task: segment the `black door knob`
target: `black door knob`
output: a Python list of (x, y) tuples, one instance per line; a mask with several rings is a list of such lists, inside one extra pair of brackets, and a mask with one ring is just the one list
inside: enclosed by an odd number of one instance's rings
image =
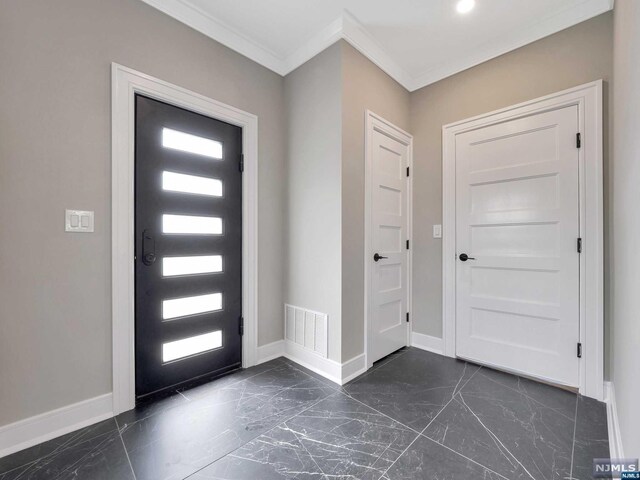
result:
[(464, 262), (465, 262), (468, 260), (477, 260), (475, 259), (476, 258), (470, 257), (465, 253), (463, 253), (459, 255), (459, 259)]
[(381, 259), (385, 259), (389, 257), (382, 256), (377, 253), (375, 253), (373, 258), (375, 262), (377, 262)]

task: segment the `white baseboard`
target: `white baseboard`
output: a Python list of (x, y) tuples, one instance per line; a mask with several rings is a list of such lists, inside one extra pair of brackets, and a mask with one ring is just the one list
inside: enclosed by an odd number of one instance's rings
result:
[(363, 353), (342, 364), (342, 377), (341, 385), (343, 385), (354, 379), (367, 371), (366, 358), (365, 354)]
[(280, 357), (284, 356), (285, 351), (284, 340), (280, 340), (275, 342), (274, 342), (258, 347), (257, 352), (257, 358), (256, 365), (258, 365)]
[(295, 343), (290, 341), (285, 341), (285, 349), (284, 356), (289, 359), (314, 372), (340, 385), (341, 383), (341, 364), (332, 360), (320, 356), (307, 349), (306, 349)]
[(442, 355), (444, 354), (444, 342), (442, 338), (427, 335), (413, 332), (411, 334), (411, 345), (414, 347), (434, 353)]
[(113, 403), (112, 394), (109, 393), (28, 418), (17, 422), (0, 427), (0, 458), (85, 427), (107, 419), (113, 417)]
[(608, 431), (610, 451), (610, 458), (614, 458), (618, 459), (625, 458), (621, 438), (616, 405), (614, 384), (611, 382), (604, 382), (605, 401), (607, 405), (607, 415)]
[(294, 362), (326, 378), (339, 385), (343, 385), (354, 378), (366, 371), (365, 355), (362, 354), (342, 364), (338, 362), (320, 356), (304, 348), (293, 342), (285, 341), (285, 349), (284, 356)]

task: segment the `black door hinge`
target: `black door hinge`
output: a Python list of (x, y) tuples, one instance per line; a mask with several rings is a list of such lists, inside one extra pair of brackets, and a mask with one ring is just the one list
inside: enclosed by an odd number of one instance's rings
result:
[(243, 336), (244, 334), (244, 320), (242, 316), (240, 317), (239, 318), (239, 332), (240, 336)]
[(577, 251), (578, 253), (582, 253), (582, 238), (578, 238), (577, 241)]
[(410, 320), (410, 314), (408, 311), (406, 314), (406, 322), (409, 322)]
[(578, 358), (582, 358), (582, 345), (583, 344), (579, 343), (577, 345), (577, 356)]
[(576, 136), (576, 144), (577, 148), (581, 148), (581, 133), (577, 133)]
[(409, 177), (410, 175), (410, 167), (407, 167), (406, 170), (406, 176)]
[(241, 154), (240, 157), (239, 166), (239, 170), (241, 173), (244, 172), (244, 154)]
[(410, 248), (410, 241), (408, 240), (406, 240), (406, 249), (409, 250)]

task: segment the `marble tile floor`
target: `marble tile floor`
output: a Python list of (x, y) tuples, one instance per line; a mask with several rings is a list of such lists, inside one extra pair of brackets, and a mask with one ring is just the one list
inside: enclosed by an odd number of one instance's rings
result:
[(298, 479), (305, 480), (486, 479), (585, 480), (591, 478), (592, 458), (609, 456), (605, 405), (591, 399), (522, 378), (408, 347), (378, 362), (369, 371), (342, 388), (284, 358), (235, 373), (206, 384), (167, 393), (117, 417), (0, 459), (0, 480), (34, 480), (38, 479), (141, 480), (245, 480)]

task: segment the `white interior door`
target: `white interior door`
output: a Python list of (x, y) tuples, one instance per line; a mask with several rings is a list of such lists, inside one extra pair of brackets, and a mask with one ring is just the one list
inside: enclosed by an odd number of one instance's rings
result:
[[(579, 255), (577, 247), (579, 231), (579, 152), (576, 137), (578, 130), (578, 107), (571, 106), (473, 130), (456, 136), (456, 248), (458, 258), (456, 272), (456, 354), (461, 357), (499, 368), (570, 386), (579, 386), (579, 363), (576, 345), (579, 341)], [(463, 261), (460, 254), (467, 254), (470, 259)]]
[(369, 135), (370, 147), (371, 237), (371, 249), (369, 258), (371, 277), (369, 300), (369, 362), (371, 363), (407, 345), (408, 324), (407, 319), (408, 299), (407, 249), (408, 201), (407, 172), (409, 151), (409, 144), (384, 133), (372, 126)]

